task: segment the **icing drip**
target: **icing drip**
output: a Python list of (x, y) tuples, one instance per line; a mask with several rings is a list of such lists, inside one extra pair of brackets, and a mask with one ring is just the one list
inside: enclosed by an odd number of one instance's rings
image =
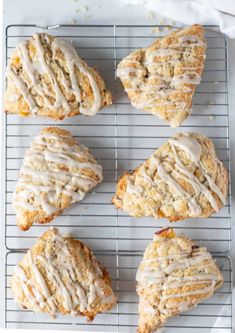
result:
[[(31, 211), (43, 210), (48, 216), (60, 210), (60, 206), (58, 206), (62, 196), (68, 196), (71, 203), (82, 200), (87, 192), (102, 180), (102, 167), (96, 163), (94, 158), (84, 146), (77, 143), (72, 144), (66, 143), (66, 139), (54, 134), (52, 135), (40, 134), (31, 145), (30, 149), (26, 152), (23, 164), (20, 173), (20, 177), (14, 195), (14, 199), (13, 203), (14, 207), (19, 206)], [(91, 178), (87, 173), (88, 172), (96, 176), (96, 179)], [(76, 159), (82, 159), (82, 162), (78, 160)]]
[[(192, 50), (198, 47), (206, 48), (204, 41), (202, 41), (198, 35), (179, 36), (177, 43), (164, 46), (163, 44), (157, 49), (147, 49), (145, 59), (143, 62), (144, 67), (133, 67), (137, 65), (142, 66), (142, 63), (127, 57), (122, 60), (120, 65), (117, 70), (117, 76), (122, 80), (129, 80), (127, 87), (125, 87), (125, 91), (131, 94), (130, 97), (134, 106), (140, 109), (157, 108), (164, 107), (165, 112), (189, 112), (189, 108), (188, 104), (183, 102), (175, 104), (173, 96), (178, 92), (182, 93), (191, 94), (195, 87), (182, 86), (189, 84), (195, 86), (199, 84), (202, 76), (197, 72), (203, 68), (196, 64), (197, 59)], [(162, 66), (167, 66), (170, 65), (183, 70), (183, 73), (165, 76), (158, 73), (158, 69)], [(149, 87), (148, 82), (151, 80), (157, 80), (158, 83)], [(145, 79), (146, 69), (147, 68), (148, 77)], [(186, 65), (187, 59), (189, 59), (190, 65)], [(172, 101), (167, 99), (168, 96), (172, 97)], [(195, 66), (191, 63), (194, 62)]]
[[(22, 95), (28, 104), (31, 113), (37, 113), (39, 107), (32, 92), (34, 90), (44, 101), (46, 108), (54, 110), (63, 108), (65, 116), (73, 110), (67, 99), (66, 94), (75, 94), (76, 102), (79, 106), (80, 113), (87, 115), (94, 115), (101, 109), (101, 96), (99, 88), (95, 80), (89, 70), (77, 54), (73, 47), (66, 41), (56, 38), (52, 41), (51, 48), (54, 57), (58, 49), (63, 53), (69, 73), (69, 81), (65, 76), (62, 70), (58, 67), (58, 71), (62, 77), (63, 91), (60, 86), (56, 75), (52, 69), (51, 65), (47, 63), (45, 49), (40, 38), (39, 34), (35, 33), (30, 41), (35, 46), (37, 54), (37, 61), (30, 59), (27, 41), (21, 42), (17, 48), (26, 78), (15, 74), (9, 65), (7, 71), (8, 75)], [(77, 79), (76, 70), (78, 70), (87, 77), (93, 93), (94, 99), (93, 105), (86, 108), (82, 106), (82, 94)], [(48, 85), (39, 77), (45, 75), (46, 73), (53, 91), (50, 90)], [(50, 43), (49, 38), (46, 42)]]
[(190, 71), (190, 73), (186, 73), (178, 75), (175, 75), (172, 79), (171, 83), (173, 86), (177, 86), (181, 84), (188, 84), (197, 85), (199, 84), (201, 80), (201, 76), (197, 73), (196, 72), (194, 73)]
[[(148, 296), (149, 292), (156, 294), (155, 295), (155, 299), (159, 298), (159, 307), (161, 308), (161, 312), (171, 315), (177, 312), (185, 311), (195, 305), (195, 302), (199, 302), (194, 298), (193, 302), (189, 296), (197, 295), (205, 298), (213, 294), (216, 284), (220, 281), (221, 277), (213, 273), (213, 268), (214, 263), (211, 256), (205, 248), (190, 248), (187, 253), (183, 252), (179, 246), (178, 248), (179, 252), (171, 253), (169, 255), (163, 256), (159, 253), (153, 252), (147, 248), (144, 255), (144, 258), (138, 269), (136, 277), (137, 283), (137, 290), (142, 296), (146, 291)], [(161, 243), (166, 242), (172, 243), (173, 246), (177, 246), (177, 238), (169, 240), (162, 237), (157, 237), (152, 241), (158, 243), (158, 248), (161, 248)], [(151, 248), (155, 248), (155, 245), (151, 244)], [(187, 275), (189, 271), (191, 275)], [(182, 301), (178, 299), (182, 297)], [(145, 303), (145, 299), (141, 300)], [(177, 302), (173, 301), (177, 298)], [(170, 299), (170, 302), (165, 302)], [(188, 289), (187, 286), (192, 287)]]
[(183, 150), (187, 154), (188, 158), (194, 162), (197, 165), (200, 160), (201, 154), (201, 146), (199, 142), (193, 138), (185, 135), (179, 138), (170, 139), (168, 140), (169, 144), (177, 147)]
[[(92, 305), (96, 300), (98, 295), (103, 302), (107, 302), (101, 298), (105, 298), (102, 287), (96, 282), (103, 274), (93, 256), (91, 256), (91, 259), (86, 261), (86, 271), (83, 270), (83, 263), (79, 263), (70, 253), (65, 240), (55, 229), (51, 229), (52, 233), (51, 239), (55, 246), (56, 250), (56, 254), (52, 251), (33, 257), (30, 249), (25, 259), (28, 261), (28, 265), (32, 274), (29, 279), (21, 267), (17, 266), (15, 270), (15, 278), (20, 279), (20, 287), (28, 301), (37, 312), (49, 307), (49, 313), (53, 314), (57, 312), (59, 306), (58, 301), (65, 309), (65, 310), (73, 315), (77, 315), (82, 312), (91, 310)], [(43, 274), (47, 276), (46, 280), (38, 267), (43, 267)], [(47, 285), (47, 280), (50, 281), (50, 289)], [(82, 269), (83, 275), (78, 270)], [(114, 300), (113, 294), (110, 300)]]

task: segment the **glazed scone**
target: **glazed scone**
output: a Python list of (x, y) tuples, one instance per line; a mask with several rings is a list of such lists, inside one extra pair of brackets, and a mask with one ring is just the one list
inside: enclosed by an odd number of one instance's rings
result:
[(40, 134), (36, 136), (30, 147), (26, 152), (20, 172), (19, 179), (17, 183), (13, 198), (13, 206), (16, 212), (16, 220), (19, 227), (23, 230), (28, 230), (33, 223), (47, 223), (72, 204), (83, 199), (87, 192), (96, 186), (103, 179), (102, 174), (102, 167), (96, 161), (94, 157), (85, 146), (75, 141), (68, 131), (55, 127), (48, 127), (41, 130)]
[(65, 40), (42, 33), (35, 33), (31, 38), (20, 43), (14, 51), (9, 62), (7, 69), (7, 86), (4, 99), (4, 107), (6, 112), (17, 114), (25, 117), (35, 115), (46, 116), (55, 119), (62, 119), (80, 114), (90, 116), (95, 115), (103, 106), (112, 104), (112, 97), (110, 92), (106, 89), (104, 81), (96, 71), (85, 63), (77, 54), (71, 43)]
[(150, 47), (139, 49), (133, 52), (121, 61), (118, 66), (117, 73), (132, 104), (138, 109), (149, 112), (155, 115), (169, 123), (171, 127), (178, 127), (190, 113), (192, 105), (192, 98), (197, 85), (200, 83), (205, 61), (206, 44), (203, 27), (199, 25), (195, 25), (171, 33), (167, 36), (154, 42)]
[(51, 228), (41, 236), (36, 243), (27, 253), (15, 268), (10, 284), (13, 292), (15, 301), (25, 308), (35, 312), (43, 312), (53, 316), (57, 313), (68, 314), (74, 316), (86, 316), (89, 321), (93, 320), (97, 313), (101, 313), (110, 310), (116, 303), (116, 297), (113, 292), (111, 286), (111, 281), (108, 272), (98, 263), (91, 250), (83, 243), (70, 237), (63, 237), (56, 228)]
[(139, 296), (139, 314), (138, 333), (150, 333), (154, 332), (165, 324), (166, 320), (196, 306), (200, 302), (212, 296), (215, 290), (223, 284), (223, 276), (206, 248), (195, 245), (193, 241), (184, 236), (177, 236), (172, 229), (164, 229), (155, 235), (154, 239), (146, 248), (143, 259), (138, 269), (136, 277), (137, 283), (137, 292)]
[(207, 137), (201, 134), (189, 132), (190, 133), (179, 133), (171, 138), (152, 154), (150, 158), (132, 172), (126, 172), (119, 179), (116, 193), (113, 199), (116, 208), (129, 212), (129, 214), (136, 217), (149, 216), (156, 218), (168, 218), (169, 221), (174, 221), (181, 220), (192, 217), (209, 217), (212, 213), (217, 212), (225, 205), (228, 188), (228, 174), (223, 164), (218, 158), (212, 141)]

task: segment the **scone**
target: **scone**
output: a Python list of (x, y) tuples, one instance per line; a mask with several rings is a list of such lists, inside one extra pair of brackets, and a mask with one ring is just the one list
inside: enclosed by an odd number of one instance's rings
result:
[(4, 99), (4, 107), (6, 112), (17, 114), (24, 116), (31, 116), (35, 115), (46, 116), (55, 119), (62, 119), (80, 114), (90, 116), (95, 115), (103, 106), (112, 104), (112, 97), (110, 92), (106, 89), (104, 81), (96, 71), (85, 63), (77, 54), (71, 43), (65, 40), (42, 33), (35, 33), (31, 38), (20, 43), (14, 51), (9, 62), (7, 69), (7, 86)]
[(228, 188), (228, 176), (225, 168), (223, 164), (218, 158), (212, 141), (207, 137), (201, 134), (188, 132), (190, 133), (179, 133), (171, 138), (152, 154), (150, 158), (133, 171), (124, 173), (119, 179), (116, 193), (113, 199), (116, 208), (129, 212), (129, 214), (136, 217), (149, 216), (156, 218), (168, 218), (169, 221), (174, 221), (181, 220), (192, 217), (208, 217), (213, 213), (218, 211), (225, 205)]
[(28, 252), (15, 268), (10, 284), (14, 295), (15, 301), (25, 308), (35, 312), (43, 312), (53, 316), (57, 313), (68, 314), (75, 316), (86, 316), (89, 321), (93, 320), (96, 314), (110, 310), (116, 302), (116, 297), (113, 292), (111, 286), (111, 281), (108, 272), (98, 263), (91, 250), (83, 243), (70, 237), (62, 237), (59, 233), (57, 229), (51, 228), (40, 237), (35, 245)]
[(210, 254), (205, 247), (196, 246), (193, 241), (184, 236), (177, 236), (172, 229), (165, 229), (156, 234), (151, 244), (146, 248), (143, 259), (138, 269), (136, 277), (137, 283), (137, 292), (139, 296), (139, 314), (138, 333), (151, 333), (162, 327), (169, 318), (180, 314), (196, 306), (200, 302), (212, 296), (215, 290), (223, 284), (223, 278), (222, 274), (216, 265)]
[(192, 105), (192, 99), (196, 86), (200, 83), (205, 61), (206, 43), (204, 37), (204, 31), (202, 26), (198, 25), (194, 25), (187, 28), (178, 30), (159, 40), (156, 40), (150, 47), (139, 49), (133, 52), (121, 61), (118, 66), (117, 75), (122, 82), (130, 100), (133, 106), (137, 108), (151, 113), (166, 121), (172, 127), (178, 127), (190, 113)]
[(30, 148), (26, 151), (18, 182), (14, 193), (13, 206), (16, 212), (16, 218), (18, 226), (23, 230), (28, 230), (33, 223), (47, 223), (72, 204), (83, 199), (87, 192), (96, 186), (103, 179), (102, 174), (102, 167), (96, 161), (94, 157), (85, 146), (75, 141), (69, 132), (56, 127), (43, 128), (38, 136), (33, 141)]

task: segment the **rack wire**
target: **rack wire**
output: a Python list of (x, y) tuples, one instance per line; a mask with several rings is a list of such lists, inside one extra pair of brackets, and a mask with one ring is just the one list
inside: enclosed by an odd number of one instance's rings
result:
[[(208, 46), (206, 64), (202, 82), (196, 92), (193, 102), (193, 113), (179, 129), (172, 129), (157, 118), (132, 108), (120, 82), (115, 77), (116, 66), (121, 59), (135, 49), (151, 44), (153, 40), (169, 33), (166, 26), (95, 25), (63, 25), (41, 28), (35, 25), (11, 25), (6, 28), (6, 60), (8, 60), (13, 50), (20, 40), (30, 36), (35, 32), (50, 28), (50, 33), (62, 37), (71, 41), (81, 57), (90, 65), (98, 69), (114, 97), (113, 105), (102, 110), (98, 115), (89, 118), (81, 116), (59, 122), (37, 117), (25, 119), (12, 115), (5, 115), (5, 157), (6, 161), (5, 180), (5, 243), (8, 253), (6, 257), (6, 296), (5, 321), (6, 327), (85, 330), (131, 332), (136, 330), (137, 318), (137, 298), (135, 290), (135, 273), (143, 251), (158, 229), (170, 225), (167, 221), (158, 221), (148, 218), (137, 219), (115, 210), (111, 202), (117, 180), (124, 170), (132, 169), (142, 162), (170, 136), (180, 131), (198, 131), (210, 137), (215, 144), (219, 157), (225, 164), (230, 173), (229, 127), (227, 76), (227, 42), (225, 37), (218, 32), (216, 27), (209, 26), (205, 27)], [(94, 250), (97, 257), (108, 269), (113, 279), (113, 286), (119, 298), (118, 306), (109, 314), (98, 315), (93, 324), (85, 323), (85, 319), (59, 316), (54, 320), (42, 314), (34, 314), (26, 310), (21, 310), (13, 301), (9, 285), (9, 279), (16, 264), (28, 248), (33, 245), (37, 237), (47, 229), (49, 225), (35, 225), (27, 232), (19, 231), (15, 224), (15, 214), (11, 207), (12, 195), (24, 154), (32, 139), (43, 126), (56, 125), (67, 129), (84, 144), (90, 148), (104, 168), (104, 181), (80, 203), (76, 204), (54, 220), (53, 226), (58, 227), (64, 234), (68, 233), (83, 241)], [(226, 255), (230, 248), (231, 236), (230, 205), (230, 190), (227, 203), (220, 212), (207, 219), (193, 219), (174, 224), (176, 231), (183, 233), (209, 249), (214, 255), (223, 272), (225, 279), (224, 285), (211, 299), (207, 300), (191, 311), (171, 320), (167, 324), (166, 333), (175, 332), (177, 328), (186, 333), (231, 332), (232, 328), (231, 279), (231, 261)]]

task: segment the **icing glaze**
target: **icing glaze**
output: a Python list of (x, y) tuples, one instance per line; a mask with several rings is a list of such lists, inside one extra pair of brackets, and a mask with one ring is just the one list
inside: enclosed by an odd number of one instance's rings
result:
[[(171, 314), (173, 309), (179, 311), (185, 311), (191, 307), (198, 301), (195, 298), (192, 303), (190, 296), (197, 295), (202, 295), (203, 298), (213, 294), (216, 284), (220, 278), (217, 274), (212, 274), (213, 270), (209, 270), (209, 266), (214, 265), (211, 256), (205, 248), (196, 248), (192, 247), (188, 252), (184, 252), (179, 246), (179, 252), (176, 252), (163, 256), (159, 253), (157, 254), (146, 249), (143, 259), (137, 271), (136, 279), (137, 281), (137, 291), (143, 296), (144, 291), (154, 293), (159, 300), (159, 305), (163, 313)], [(158, 248), (161, 248), (161, 242), (172, 242), (173, 247), (177, 245), (177, 239), (170, 240), (163, 237), (155, 237), (153, 241), (158, 243)], [(184, 288), (188, 286), (196, 286), (196, 289)], [(142, 299), (143, 304), (148, 300)], [(164, 303), (169, 299), (170, 303)], [(177, 298), (177, 302), (173, 301)], [(190, 276), (188, 273), (190, 269)], [(182, 301), (178, 300), (182, 298)]]
[[(103, 274), (93, 256), (91, 256), (90, 262), (86, 262), (87, 271), (83, 271), (82, 275), (78, 270), (80, 265), (71, 254), (68, 247), (65, 239), (55, 229), (50, 228), (52, 231), (51, 240), (54, 244), (56, 249), (56, 257), (52, 250), (34, 257), (30, 249), (24, 259), (30, 268), (31, 274), (28, 278), (22, 267), (18, 266), (15, 269), (15, 277), (21, 281), (20, 286), (25, 296), (35, 310), (40, 311), (47, 307), (49, 312), (53, 314), (57, 312), (60, 305), (64, 307), (66, 311), (75, 316), (84, 311), (89, 311), (98, 296), (105, 304), (108, 300), (103, 294), (103, 290), (100, 284), (96, 282), (97, 278), (101, 277)], [(115, 299), (112, 294), (109, 299), (111, 302)], [(43, 274), (41, 272), (39, 267), (43, 267)], [(46, 285), (50, 280), (50, 288)], [(46, 273), (47, 279), (42, 275)], [(57, 303), (59, 299), (61, 304)]]
[[(14, 207), (22, 207), (28, 210), (43, 210), (48, 216), (59, 211), (58, 201), (60, 201), (62, 196), (67, 195), (70, 199), (71, 203), (82, 200), (87, 192), (102, 180), (102, 167), (96, 163), (94, 158), (83, 145), (76, 143), (71, 144), (64, 142), (66, 140), (55, 134), (51, 135), (40, 134), (31, 145), (30, 149), (26, 152), (23, 165), (20, 171), (20, 177), (14, 195), (14, 199), (13, 203)], [(98, 179), (94, 179), (85, 174), (84, 171), (88, 171), (95, 175)], [(82, 159), (81, 163), (77, 158)], [(41, 169), (37, 168), (41, 165)], [(61, 139), (64, 139), (62, 144)]]
[[(15, 73), (9, 64), (7, 71), (8, 75), (22, 95), (29, 106), (31, 113), (36, 114), (40, 106), (38, 100), (35, 99), (36, 94), (43, 100), (46, 108), (53, 110), (63, 109), (65, 116), (72, 111), (72, 107), (67, 99), (67, 95), (73, 94), (76, 99), (76, 103), (79, 107), (80, 113), (87, 115), (94, 115), (100, 110), (102, 101), (100, 91), (95, 79), (84, 62), (80, 59), (72, 45), (66, 41), (58, 38), (56, 38), (50, 43), (50, 40), (46, 34), (44, 37), (49, 45), (50, 44), (52, 55), (53, 60), (58, 49), (63, 54), (65, 61), (65, 66), (68, 70), (70, 77), (66, 77), (63, 71), (57, 65), (63, 87), (63, 90), (59, 83), (57, 75), (52, 69), (51, 65), (48, 63), (44, 45), (43, 44), (39, 34), (35, 33), (30, 41), (36, 49), (37, 59), (32, 60), (29, 54), (28, 41), (24, 41), (19, 44), (16, 50), (20, 57), (24, 72), (24, 77), (21, 76)], [(93, 94), (94, 99), (93, 104), (86, 107), (83, 106), (82, 93), (78, 82), (76, 72), (78, 71), (87, 77), (89, 83)], [(39, 78), (46, 74), (50, 83), (51, 90), (48, 84)]]
[[(202, 148), (200, 142), (193, 137), (186, 133), (182, 134), (184, 135), (169, 139), (168, 142), (173, 153), (174, 159), (170, 158), (162, 160), (155, 154), (152, 155), (149, 160), (148, 176), (144, 167), (140, 168), (141, 179), (150, 186), (157, 187), (162, 181), (170, 187), (178, 197), (186, 201), (190, 212), (190, 216), (200, 216), (202, 210), (198, 200), (199, 196), (204, 195), (214, 210), (218, 212), (220, 208), (215, 196), (221, 201), (224, 206), (227, 197), (223, 194), (213, 178), (208, 173), (201, 160)], [(202, 174), (205, 180), (202, 183), (195, 174), (195, 167), (192, 172), (182, 163), (179, 153), (180, 151), (185, 153), (187, 158), (195, 164), (196, 168), (198, 168)], [(143, 188), (139, 185), (135, 185), (130, 177), (127, 183), (126, 192), (130, 193), (137, 196), (142, 196)], [(179, 183), (178, 180), (182, 179), (186, 182), (190, 184), (194, 192), (193, 194), (188, 193)], [(151, 175), (157, 170), (158, 177), (152, 180)], [(222, 166), (218, 159), (217, 167), (221, 168)]]
[[(196, 47), (206, 48), (205, 42), (197, 35), (188, 35), (186, 36), (179, 36), (176, 43), (168, 45), (161, 43), (158, 49), (154, 49), (154, 47), (147, 49), (144, 59), (139, 62), (128, 57), (123, 59), (117, 70), (117, 77), (123, 80), (130, 80), (126, 88), (125, 86), (125, 91), (131, 94), (130, 97), (133, 105), (140, 109), (156, 108), (165, 107), (167, 112), (177, 112), (184, 111), (189, 112), (189, 107), (187, 103), (179, 103), (175, 106), (174, 98), (170, 101), (165, 99), (169, 96), (172, 96), (178, 92), (189, 94), (194, 90), (194, 87), (184, 86), (187, 85), (191, 85), (195, 86), (200, 83), (201, 77), (198, 71), (203, 67), (196, 64), (194, 65), (184, 65), (184, 63), (188, 57), (190, 62), (194, 62), (197, 60), (192, 50)], [(172, 76), (168, 74), (164, 76), (158, 72), (159, 66), (169, 66), (167, 65), (175, 66), (184, 72), (180, 74), (175, 74)], [(149, 88), (148, 83), (149, 80), (156, 80), (158, 83)], [(172, 106), (168, 111), (167, 105)], [(154, 94), (154, 98), (147, 95)], [(146, 67), (137, 67), (136, 65), (140, 66), (144, 65)], [(164, 96), (164, 100), (159, 99)], [(160, 87), (164, 84), (164, 88)]]

